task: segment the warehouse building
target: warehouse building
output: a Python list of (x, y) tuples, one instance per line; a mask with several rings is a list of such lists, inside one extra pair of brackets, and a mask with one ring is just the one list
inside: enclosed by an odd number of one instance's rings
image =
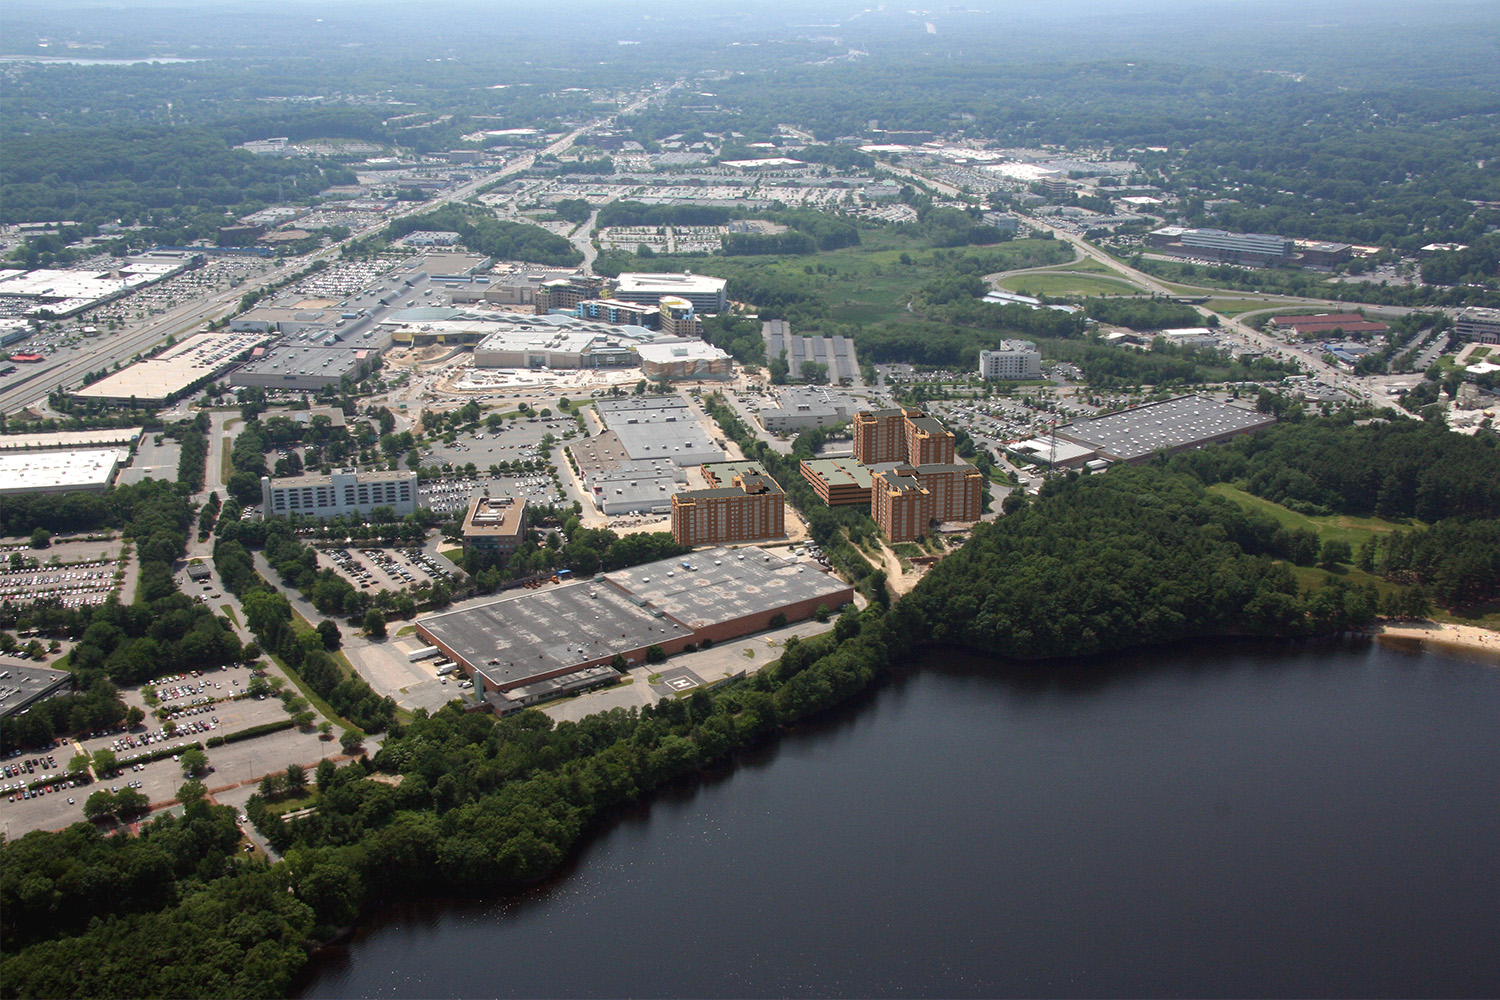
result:
[(101, 448), (111, 446), (127, 450), (133, 448), (143, 429), (139, 427), (121, 428), (0, 435), (0, 451), (42, 451), (72, 449)]
[(1325, 336), (1340, 330), (1343, 334), (1362, 333), (1383, 335), (1389, 331), (1388, 325), (1383, 322), (1370, 320), (1358, 313), (1344, 313), (1326, 314), (1273, 316), (1269, 322), (1270, 330), (1284, 335), (1289, 334), (1308, 339)]
[(30, 665), (7, 665), (0, 680), (0, 717), (8, 718), (21, 714), (34, 704), (49, 698), (73, 691), (75, 678), (72, 673), (47, 667)]
[(608, 430), (598, 435), (571, 443), (565, 447), (576, 467), (581, 480), (598, 510), (608, 515), (638, 512), (667, 512), (670, 508), (670, 496), (687, 479), (686, 468), (666, 458), (631, 460), (616, 432)]
[(1092, 449), (1102, 458), (1136, 464), (1146, 461), (1158, 453), (1168, 454), (1229, 440), (1240, 435), (1263, 429), (1275, 423), (1275, 416), (1197, 396), (1185, 396), (1161, 402), (1148, 404), (1074, 424), (1058, 427), (1055, 432), (1058, 437)]
[(689, 546), (735, 544), (785, 537), (785, 494), (781, 487), (757, 462), (707, 464), (702, 469), (710, 488), (676, 493), (671, 498), (671, 531), (677, 543)]
[(782, 390), (777, 406), (761, 409), (756, 415), (763, 428), (773, 433), (790, 433), (815, 428), (835, 426), (848, 421), (850, 416), (850, 405), (847, 399), (830, 391), (813, 387), (794, 387)]
[(651, 460), (666, 459), (685, 467), (724, 459), (724, 449), (715, 445), (681, 397), (672, 396), (599, 399), (595, 405), (597, 415), (609, 430), (614, 432), (628, 457), (633, 460)]
[(378, 351), (343, 347), (277, 345), (267, 349), (257, 349), (245, 365), (230, 375), (230, 386), (317, 392), (324, 388), (341, 386), (345, 379), (357, 384), (378, 367), (379, 355)]
[(84, 400), (95, 400), (118, 405), (133, 404), (159, 406), (188, 394), (215, 380), (233, 367), (254, 348), (266, 342), (267, 334), (256, 332), (221, 332), (195, 334), (152, 358), (138, 362), (93, 383), (70, 392), (73, 397)]
[(69, 492), (103, 492), (109, 487), (122, 465), (129, 461), (129, 449), (108, 448), (42, 452), (36, 451), (8, 451), (0, 454), (0, 495), (64, 493)]
[(263, 516), (285, 516), (296, 513), (306, 517), (323, 518), (352, 514), (368, 515), (377, 507), (390, 507), (398, 518), (416, 512), (417, 478), (414, 471), (389, 471), (361, 472), (356, 469), (335, 470), (329, 475), (308, 475), (276, 479), (261, 477)]
[(707, 641), (721, 642), (763, 630), (780, 614), (789, 622), (811, 618), (820, 607), (833, 611), (853, 600), (853, 588), (814, 566), (762, 551), (716, 548), (678, 559), (663, 560), (577, 582), (526, 592), (478, 606), (419, 619), (415, 625), (422, 640), (442, 650), (471, 677), (487, 703), (503, 714), (558, 695), (620, 679), (609, 665), (617, 654), (631, 664), (642, 662), (653, 645), (670, 655)]

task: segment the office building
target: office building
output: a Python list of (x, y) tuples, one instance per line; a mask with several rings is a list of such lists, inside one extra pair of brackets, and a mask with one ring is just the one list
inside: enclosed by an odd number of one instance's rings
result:
[(726, 279), (690, 274), (625, 273), (618, 276), (614, 298), (646, 305), (658, 305), (663, 298), (678, 298), (686, 300), (700, 313), (715, 314), (725, 311), (728, 305)]
[(716, 475), (705, 465), (705, 476), (710, 483), (726, 482), (730, 484), (674, 494), (671, 499), (671, 529), (674, 539), (680, 544), (692, 546), (709, 544), (718, 545), (750, 542), (785, 537), (785, 495), (778, 483), (756, 463), (725, 463), (733, 468), (718, 467)]
[(1484, 344), (1500, 344), (1500, 309), (1475, 307), (1469, 307), (1460, 311), (1455, 318), (1455, 333), (1460, 340)]
[(847, 398), (830, 390), (813, 387), (793, 387), (781, 390), (777, 406), (764, 408), (756, 413), (757, 418), (765, 429), (774, 433), (789, 433), (821, 427), (831, 427), (849, 421), (850, 409)]
[(1240, 234), (1214, 229), (1201, 229), (1167, 226), (1147, 234), (1147, 247), (1173, 255), (1253, 266), (1264, 266), (1292, 262), (1293, 242), (1281, 236), (1264, 234)]
[(1012, 381), (1036, 380), (1042, 377), (1040, 352), (1034, 343), (1022, 340), (1006, 340), (995, 349), (981, 350), (979, 357), (979, 376), (987, 380)]
[(499, 555), (502, 562), (519, 549), (526, 530), (526, 500), (513, 498), (479, 496), (472, 500), (462, 526), (462, 538), (464, 549)]
[(262, 476), (262, 508), (264, 516), (287, 516), (294, 513), (307, 517), (322, 518), (353, 514), (368, 515), (377, 507), (390, 507), (397, 518), (414, 513), (417, 507), (417, 477), (414, 471), (393, 472), (389, 471), (361, 472), (355, 469), (336, 470), (327, 476), (311, 475), (274, 479)]

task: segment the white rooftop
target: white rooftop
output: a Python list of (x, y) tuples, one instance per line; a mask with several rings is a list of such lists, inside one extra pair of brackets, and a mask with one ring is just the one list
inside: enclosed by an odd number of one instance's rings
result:
[(702, 341), (689, 341), (673, 343), (642, 343), (635, 349), (643, 362), (658, 363), (668, 363), (684, 361), (715, 360), (726, 360), (729, 356), (726, 351)]
[(128, 453), (113, 449), (95, 449), (47, 452), (8, 452), (0, 455), (0, 493), (19, 493), (76, 489), (102, 489), (107, 486), (117, 466), (128, 457)]

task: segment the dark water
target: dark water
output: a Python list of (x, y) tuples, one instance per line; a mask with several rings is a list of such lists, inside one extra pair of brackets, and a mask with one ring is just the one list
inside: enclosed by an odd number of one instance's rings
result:
[(1500, 667), (1358, 644), (1315, 647), (1220, 646), (1131, 658), (1057, 682), (951, 654), (931, 655), (919, 670), (830, 721), (787, 736), (718, 780), (658, 797), (597, 838), (555, 883), (488, 906), (400, 908), (319, 965), (303, 997), (592, 996), (996, 996), (1001, 995), (1500, 996)]

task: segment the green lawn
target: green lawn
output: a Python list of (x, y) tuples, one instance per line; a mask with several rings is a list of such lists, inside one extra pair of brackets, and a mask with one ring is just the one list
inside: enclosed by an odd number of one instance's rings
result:
[(1279, 300), (1261, 298), (1229, 299), (1216, 298), (1210, 300), (1207, 304), (1207, 308), (1229, 319), (1247, 313), (1267, 309), (1277, 308)]
[(1355, 551), (1371, 536), (1424, 527), (1420, 522), (1401, 523), (1378, 518), (1364, 518), (1340, 515), (1314, 517), (1301, 514), (1223, 483), (1209, 487), (1209, 491), (1231, 499), (1248, 509), (1270, 516), (1280, 524), (1289, 528), (1307, 528), (1317, 533), (1321, 541), (1335, 540), (1348, 542)]
[[(1061, 241), (1025, 239), (994, 245), (937, 250), (924, 246), (921, 240), (892, 229), (861, 230), (861, 245), (807, 255), (725, 257), (655, 258), (656, 267), (670, 261), (700, 273), (744, 282), (749, 287), (780, 287), (800, 292), (827, 308), (827, 319), (836, 323), (907, 322), (914, 318), (905, 309), (914, 292), (927, 282), (950, 279), (953, 275), (952, 254), (980, 258), (985, 273), (1039, 266), (1060, 265), (1073, 256), (1071, 248)], [(798, 332), (816, 331), (816, 319), (808, 318)], [(639, 269), (632, 263), (626, 270)]]
[(997, 283), (1003, 288), (1022, 294), (1037, 296), (1070, 296), (1144, 294), (1141, 290), (1122, 279), (1115, 279), (1066, 271), (1043, 271), (1012, 276)]
[(221, 608), (225, 615), (237, 628), (240, 627), (240, 621), (234, 609), (230, 605), (226, 604), (221, 606)]

